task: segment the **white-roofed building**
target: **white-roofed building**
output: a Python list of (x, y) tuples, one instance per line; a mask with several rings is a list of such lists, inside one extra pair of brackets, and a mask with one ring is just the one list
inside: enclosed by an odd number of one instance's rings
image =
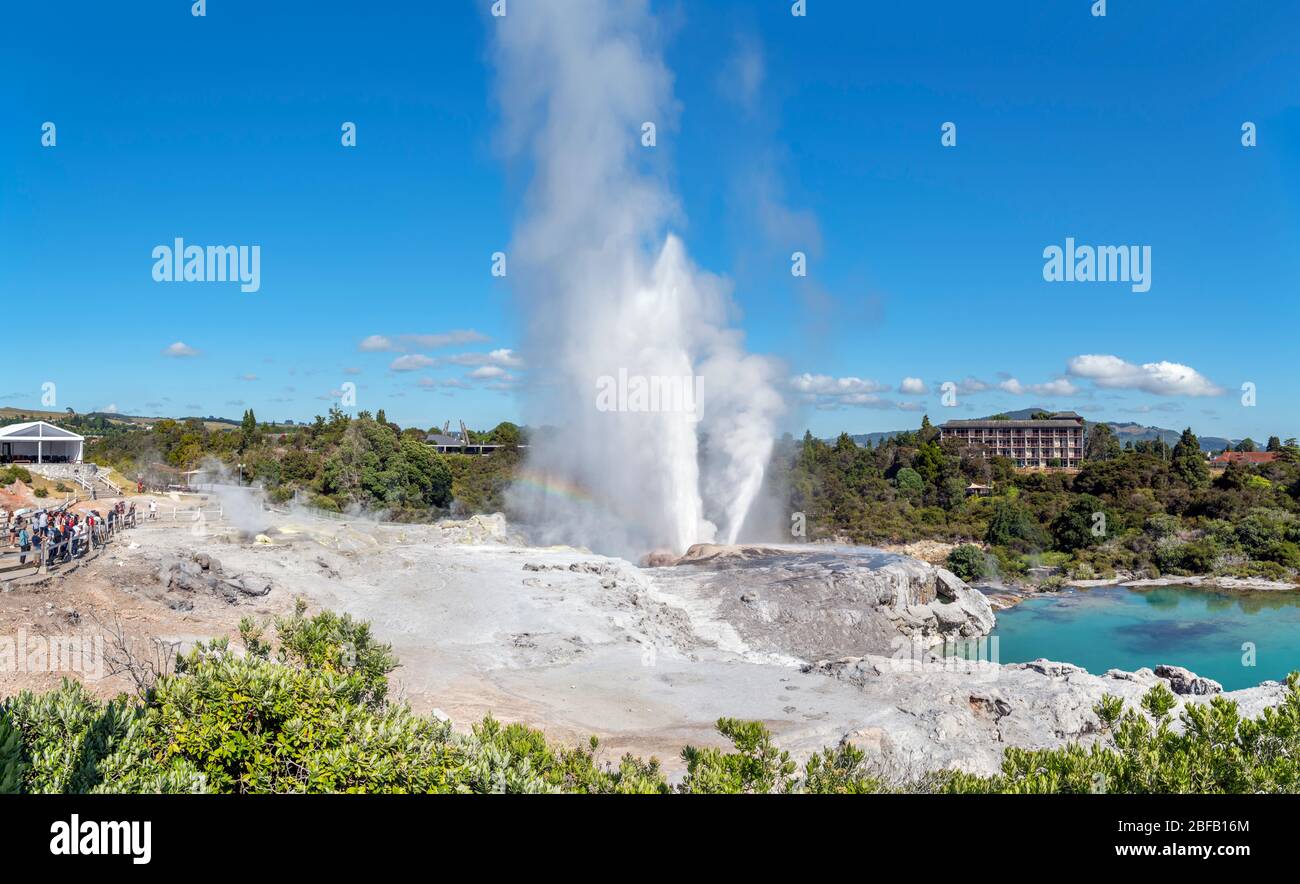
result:
[(0, 426), (0, 462), (65, 463), (81, 463), (85, 437), (43, 421), (29, 422)]

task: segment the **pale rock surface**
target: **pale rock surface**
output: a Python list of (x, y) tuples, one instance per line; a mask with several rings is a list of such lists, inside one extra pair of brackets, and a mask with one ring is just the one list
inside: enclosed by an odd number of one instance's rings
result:
[[(938, 659), (935, 645), (978, 639), (992, 628), (995, 616), (986, 598), (940, 567), (871, 549), (805, 546), (696, 548), (673, 564), (650, 568), (568, 547), (540, 548), (519, 545), (504, 518), (486, 517), (429, 525), (400, 525), (299, 515), (268, 515), (262, 543), (247, 531), (213, 529), (204, 536), (159, 527), (133, 533), (140, 546), (121, 555), (150, 564), (149, 574), (171, 574), (170, 562), (188, 562), (175, 571), (207, 588), (213, 565), (253, 587), (274, 586), (270, 599), (304, 597), (314, 610), (329, 608), (368, 620), (401, 660), (392, 691), (426, 714), (436, 709), (464, 729), (487, 713), (532, 724), (571, 743), (599, 734), (612, 759), (625, 751), (661, 757), (670, 772), (680, 773), (682, 745), (722, 745), (713, 725), (723, 715), (763, 720), (779, 744), (798, 758), (845, 739), (861, 744), (880, 767), (901, 777), (951, 765), (982, 774), (996, 771), (1006, 746), (1047, 747), (1098, 737), (1094, 705), (1108, 692), (1133, 705), (1160, 677), (1151, 669), (1095, 675), (1067, 663), (1041, 660), (1016, 665)], [(1225, 694), (1251, 716), (1282, 698), (1282, 685), (1269, 683)], [(1210, 694), (1179, 694), (1179, 704), (1210, 702)], [(1193, 674), (1178, 672), (1182, 684), (1199, 684)]]

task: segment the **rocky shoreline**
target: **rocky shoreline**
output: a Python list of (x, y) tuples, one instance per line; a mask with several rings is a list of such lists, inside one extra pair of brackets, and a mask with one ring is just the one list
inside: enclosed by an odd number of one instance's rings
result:
[(1046, 581), (1032, 582), (1016, 582), (1009, 584), (972, 584), (989, 599), (995, 611), (1010, 608), (1029, 598), (1066, 589), (1084, 589), (1118, 587), (1141, 589), (1171, 586), (1179, 586), (1240, 592), (1285, 592), (1300, 591), (1300, 586), (1286, 581), (1274, 581), (1261, 578), (1239, 578), (1213, 575), (1169, 576), (1154, 578), (1139, 577), (1129, 574), (1106, 579), (1072, 580), (1055, 587), (1048, 585)]

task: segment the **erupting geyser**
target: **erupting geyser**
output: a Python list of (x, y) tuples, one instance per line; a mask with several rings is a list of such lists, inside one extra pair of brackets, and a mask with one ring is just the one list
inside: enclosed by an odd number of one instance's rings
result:
[(599, 551), (633, 556), (664, 546), (681, 552), (694, 542), (737, 541), (763, 480), (783, 399), (777, 391), (778, 364), (744, 351), (742, 335), (728, 325), (734, 311), (726, 282), (693, 266), (680, 239), (666, 230), (677, 214), (676, 200), (655, 170), (658, 149), (645, 143), (648, 122), (662, 138), (676, 115), (670, 75), (654, 42), (658, 27), (643, 0), (570, 0), (554, 3), (512, 3), (508, 16), (492, 19), (507, 149), (527, 162), (532, 176), (523, 219), (516, 231), (507, 272), (526, 319), (524, 354), (530, 368), (527, 422), (559, 429), (535, 438), (528, 456), (529, 480), (515, 486), (511, 503), (541, 541), (583, 544)]

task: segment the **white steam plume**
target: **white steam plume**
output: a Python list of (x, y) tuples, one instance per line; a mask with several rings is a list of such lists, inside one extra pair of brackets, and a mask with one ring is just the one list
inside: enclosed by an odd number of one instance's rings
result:
[[(744, 353), (742, 334), (728, 326), (734, 312), (726, 282), (693, 266), (680, 239), (667, 231), (678, 210), (671, 190), (646, 169), (655, 150), (642, 147), (643, 122), (654, 122), (660, 136), (671, 130), (676, 113), (671, 78), (657, 45), (658, 26), (644, 0), (512, 0), (506, 17), (492, 19), (507, 148), (529, 164), (532, 177), (524, 217), (516, 230), (507, 271), (527, 319), (525, 354), (531, 373), (528, 422), (558, 428), (556, 435), (537, 434), (528, 455), (529, 481), (515, 486), (511, 502), (540, 540), (581, 544), (602, 551), (634, 556), (660, 547), (681, 551), (694, 542), (737, 540), (760, 486), (772, 448), (775, 421), (785, 406), (776, 386), (781, 369), (767, 358)], [(598, 386), (620, 376), (688, 385), (697, 401), (674, 411), (616, 410), (598, 408)]]

